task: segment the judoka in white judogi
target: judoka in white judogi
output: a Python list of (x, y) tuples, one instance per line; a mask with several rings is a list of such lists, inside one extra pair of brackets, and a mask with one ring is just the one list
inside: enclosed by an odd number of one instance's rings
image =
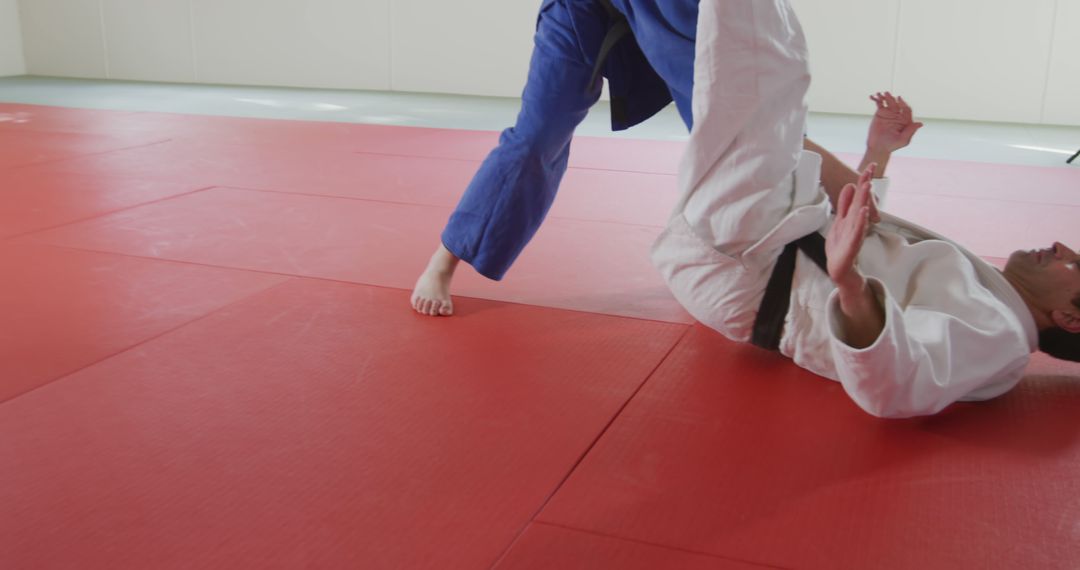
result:
[[(700, 3), (693, 103), (694, 126), (679, 178), (683, 194), (669, 224), (654, 246), (652, 259), (679, 301), (702, 323), (737, 341), (748, 341), (775, 260), (787, 243), (813, 232), (826, 233), (832, 220), (830, 201), (819, 182), (822, 156), (802, 149), (806, 112), (804, 98), (809, 82), (805, 41), (797, 20), (784, 0)], [(882, 309), (885, 326), (869, 346), (857, 349), (846, 342), (835, 285), (827, 274), (799, 253), (780, 350), (804, 368), (841, 383), (854, 402), (870, 414), (887, 418), (934, 414), (955, 401), (993, 398), (1017, 385), (1032, 352), (1038, 348), (1038, 327), (1025, 301), (998, 271), (957, 244), (887, 213), (866, 238), (856, 261)], [(888, 180), (874, 180), (874, 194), (883, 194)]]

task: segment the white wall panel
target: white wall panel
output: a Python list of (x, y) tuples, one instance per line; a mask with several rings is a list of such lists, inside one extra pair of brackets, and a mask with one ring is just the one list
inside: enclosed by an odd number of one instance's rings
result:
[(897, 66), (893, 88), (917, 105), (922, 116), (964, 119), (1036, 123), (1040, 121), (1049, 55), (1055, 0), (1034, 0), (990, 2), (983, 0), (901, 0)]
[(808, 97), (811, 111), (842, 113), (872, 114), (875, 108), (868, 97), (871, 93), (892, 89), (896, 33), (900, 0), (793, 0), (793, 5), (805, 31), (809, 48), (812, 82)]
[(25, 73), (25, 61), (23, 51), (21, 29), (18, 6), (16, 0), (0, 0), (0, 76), (21, 75)]
[(107, 77), (105, 49), (101, 23), (102, 17), (99, 0), (19, 0), (27, 70), (30, 74), (76, 77), (101, 78)]
[(1056, 22), (1043, 119), (1046, 123), (1073, 125), (1080, 125), (1080, 0), (1058, 0)]
[[(517, 97), (524, 86), (539, 0), (56, 0), (0, 0), (0, 75), (29, 74), (142, 80), (409, 91)], [(792, 0), (808, 37), (814, 78), (808, 100), (814, 111), (869, 114), (872, 110), (867, 94), (888, 88), (911, 100), (920, 116), (979, 120), (1080, 124), (1080, 0), (1033, 0), (998, 2), (979, 0)]]
[(328, 88), (389, 89), (389, 0), (201, 0), (191, 0), (193, 4), (196, 63), (200, 81), (214, 83), (295, 86)]
[(136, 80), (180, 82), (195, 82), (196, 78), (192, 52), (190, 17), (190, 0), (102, 0), (104, 24), (110, 78)]
[(404, 91), (436, 92), (518, 97), (523, 89), (533, 44), (539, 0), (470, 0), (448, 1), (426, 0), (393, 0), (392, 89)]

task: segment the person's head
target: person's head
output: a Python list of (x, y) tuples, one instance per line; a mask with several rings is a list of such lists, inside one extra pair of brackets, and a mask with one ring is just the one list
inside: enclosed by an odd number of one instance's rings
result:
[(1055, 357), (1080, 362), (1080, 254), (1057, 242), (1047, 249), (1015, 252), (1009, 258), (1004, 271), (1005, 276), (1027, 302), (1039, 327), (1039, 349)]

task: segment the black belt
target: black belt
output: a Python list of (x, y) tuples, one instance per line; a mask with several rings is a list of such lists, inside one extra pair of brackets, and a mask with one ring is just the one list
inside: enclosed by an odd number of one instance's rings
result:
[(590, 94), (592, 89), (602, 72), (603, 66), (615, 45), (631, 32), (629, 24), (625, 16), (616, 9), (609, 0), (599, 0), (600, 4), (605, 8), (613, 24), (606, 33), (596, 60), (591, 78), (586, 87), (586, 94)]
[(787, 244), (779, 257), (767, 284), (766, 289), (755, 320), (751, 340), (752, 344), (770, 350), (778, 350), (785, 320), (790, 304), (790, 296), (798, 249), (802, 251), (819, 267), (827, 273), (827, 260), (825, 250), (825, 238), (816, 232)]

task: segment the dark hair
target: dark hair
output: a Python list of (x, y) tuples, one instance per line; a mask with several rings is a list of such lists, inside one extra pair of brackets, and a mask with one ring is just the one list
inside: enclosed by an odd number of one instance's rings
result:
[[(1058, 327), (1041, 330), (1039, 336), (1039, 350), (1059, 359), (1080, 362), (1080, 333), (1070, 333)], [(1073, 304), (1080, 308), (1080, 296), (1073, 299)]]

